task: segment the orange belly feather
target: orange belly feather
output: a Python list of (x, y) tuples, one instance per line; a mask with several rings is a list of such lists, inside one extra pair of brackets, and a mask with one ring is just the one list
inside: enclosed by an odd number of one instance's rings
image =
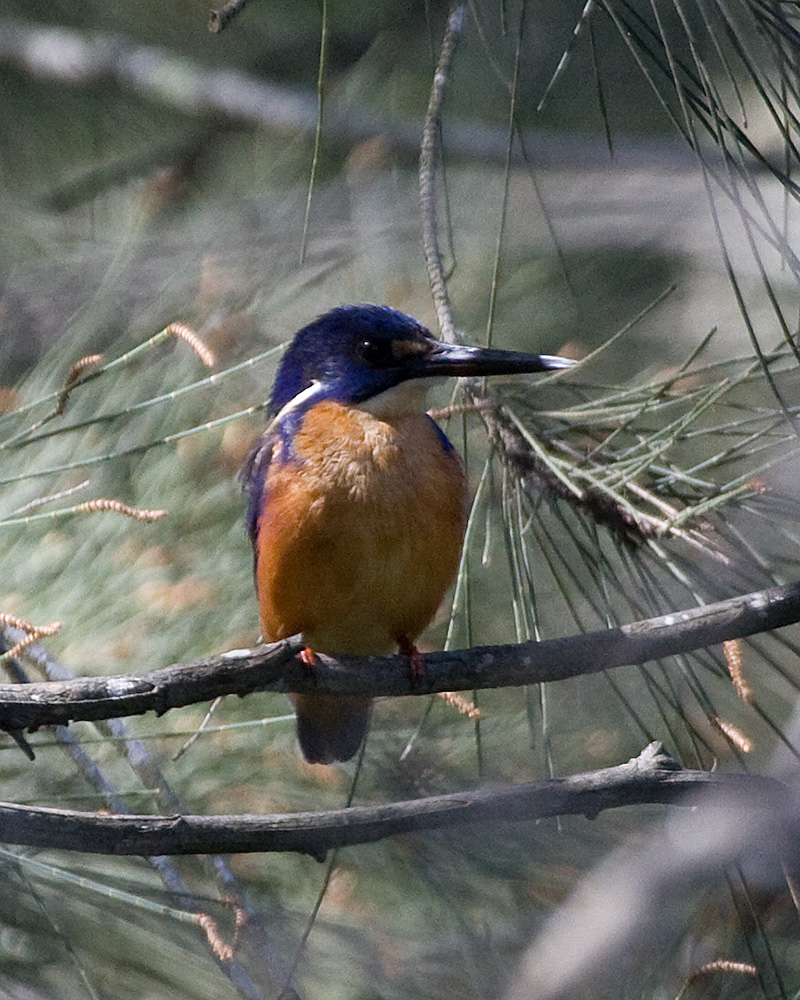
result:
[[(459, 457), (445, 445), (435, 425), (421, 412), (383, 420), (362, 409), (325, 401), (309, 410), (292, 440), (292, 455), (273, 454), (265, 485), (265, 501), (258, 532), (256, 578), (263, 637), (271, 641), (302, 631), (309, 647), (325, 653), (383, 654), (395, 651), (400, 641), (414, 641), (430, 622), (457, 571), (466, 519), (466, 486)], [(314, 696), (297, 697), (298, 730), (306, 757), (324, 762), (351, 757), (362, 740), (369, 700)]]

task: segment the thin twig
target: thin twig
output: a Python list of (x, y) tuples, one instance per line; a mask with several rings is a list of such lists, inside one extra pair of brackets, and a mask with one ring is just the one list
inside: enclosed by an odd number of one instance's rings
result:
[(302, 267), (306, 260), (311, 209), (316, 180), (319, 168), (325, 105), (325, 81), (327, 61), (328, 37), (328, 11), (327, 0), (322, 0), (320, 36), (320, 47), (318, 67), (317, 90), (317, 121), (314, 138), (314, 145), (303, 221), (299, 262)]
[(136, 508), (115, 499), (103, 498), (98, 498), (69, 507), (44, 512), (0, 519), (0, 527), (5, 527), (30, 524), (38, 521), (59, 519), (77, 514), (107, 512), (113, 512), (141, 522), (149, 523), (161, 519), (167, 515), (167, 511), (162, 509)]
[(42, 638), (48, 637), (57, 633), (61, 627), (61, 622), (56, 621), (45, 625), (32, 628), (24, 637), (20, 639), (6, 651), (0, 654), (0, 662), (15, 659), (21, 656), (25, 650), (36, 643)]
[(436, 204), (436, 172), (437, 152), (440, 135), (440, 113), (452, 57), (462, 30), (466, 4), (456, 4), (450, 13), (432, 83), (427, 110), (424, 121), (419, 163), (419, 194), (422, 222), (422, 242), (429, 283), (435, 306), (441, 335), (446, 342), (454, 342), (456, 336), (439, 243)]

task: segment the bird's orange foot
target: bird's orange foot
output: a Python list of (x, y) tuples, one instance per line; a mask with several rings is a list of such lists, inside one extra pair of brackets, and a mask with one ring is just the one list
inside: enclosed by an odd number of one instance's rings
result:
[(314, 650), (307, 646), (302, 649), (299, 655), (302, 662), (307, 669), (312, 671), (318, 661)]
[(398, 640), (398, 646), (400, 654), (409, 657), (409, 664), (412, 683), (420, 681), (426, 674), (425, 666), (422, 655), (416, 645), (405, 636), (401, 636)]

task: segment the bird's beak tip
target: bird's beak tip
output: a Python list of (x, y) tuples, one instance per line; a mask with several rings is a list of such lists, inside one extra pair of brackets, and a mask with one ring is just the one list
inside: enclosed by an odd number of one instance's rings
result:
[(576, 366), (579, 362), (578, 360), (561, 356), (539, 355), (540, 358), (543, 363), (544, 370), (561, 370), (570, 369)]

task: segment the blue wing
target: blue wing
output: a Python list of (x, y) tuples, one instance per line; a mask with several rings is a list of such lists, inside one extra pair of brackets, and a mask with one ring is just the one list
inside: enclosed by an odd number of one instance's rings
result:
[(261, 515), (264, 506), (267, 474), (274, 454), (277, 437), (275, 431), (267, 431), (256, 444), (247, 457), (240, 474), (240, 479), (247, 502), (247, 506), (245, 526), (256, 556), (257, 552), (257, 541)]

